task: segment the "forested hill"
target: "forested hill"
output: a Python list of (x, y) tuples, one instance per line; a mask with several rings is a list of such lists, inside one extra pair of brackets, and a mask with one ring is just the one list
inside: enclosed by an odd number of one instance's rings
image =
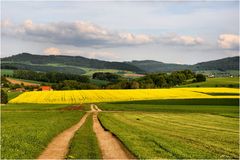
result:
[(176, 64), (166, 63), (155, 61), (150, 60), (136, 61), (129, 62), (129, 64), (133, 65), (147, 72), (170, 71), (174, 71), (188, 69), (195, 71), (204, 70), (217, 70), (221, 71), (232, 70), (239, 70), (239, 56), (234, 56), (236, 57), (230, 57), (217, 60), (210, 61), (198, 63), (194, 65), (186, 65)]
[(193, 64), (194, 70), (218, 70), (222, 71), (229, 70), (239, 70), (239, 56), (234, 56), (236, 57), (230, 57), (217, 60), (210, 61), (206, 62), (198, 63), (194, 65)]
[(60, 64), (72, 66), (85, 67), (89, 68), (106, 69), (110, 69), (125, 70), (140, 73), (144, 72), (144, 71), (137, 67), (133, 65), (123, 62), (111, 62), (94, 59), (91, 59), (79, 56), (73, 56), (53, 55), (48, 55), (50, 56), (44, 55), (35, 55), (27, 53), (22, 53), (20, 54), (14, 55), (10, 57), (2, 58), (1, 61), (4, 62), (18, 63), (42, 65), (45, 64)]
[(175, 71), (189, 69), (191, 69), (192, 66), (190, 65), (186, 65), (176, 64), (166, 63), (150, 60), (145, 60), (141, 61), (133, 61), (128, 63), (142, 69), (143, 70), (147, 72), (158, 72)]
[[(35, 55), (27, 53), (22, 53), (10, 57), (2, 58), (2, 66), (7, 63), (7, 67), (11, 67), (11, 65), (16, 68), (23, 69), (31, 65), (31, 67), (36, 67), (41, 69), (40, 71), (48, 69), (52, 66), (42, 66), (48, 64), (57, 64), (71, 66), (83, 67), (101, 69), (112, 69), (132, 71), (137, 73), (152, 72), (166, 72), (177, 71), (181, 70), (188, 69), (195, 71), (210, 70), (217, 70), (221, 71), (230, 70), (239, 70), (239, 56), (234, 57), (230, 57), (211, 61), (198, 63), (194, 65), (184, 65), (180, 64), (166, 63), (150, 60), (137, 61), (125, 62), (112, 62), (95, 59), (91, 59), (79, 56), (74, 56), (52, 55)], [(74, 70), (74, 68), (69, 68)]]

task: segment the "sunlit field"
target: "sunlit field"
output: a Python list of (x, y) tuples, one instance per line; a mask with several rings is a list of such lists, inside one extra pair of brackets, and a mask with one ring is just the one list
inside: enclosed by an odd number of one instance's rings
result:
[(9, 103), (30, 103), (51, 104), (73, 104), (92, 103), (103, 102), (126, 101), (142, 100), (163, 99), (184, 99), (207, 98), (239, 98), (239, 94), (238, 89), (228, 88), (172, 88), (170, 89), (147, 89), (125, 90), (82, 90), (60, 91), (47, 91), (49, 92), (40, 91), (26, 92), (22, 94), (16, 98), (12, 99)]

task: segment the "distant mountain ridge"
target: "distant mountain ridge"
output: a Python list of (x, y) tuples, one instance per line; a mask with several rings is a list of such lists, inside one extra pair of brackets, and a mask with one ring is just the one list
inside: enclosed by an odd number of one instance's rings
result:
[(59, 64), (81, 67), (93, 68), (104, 69), (111, 69), (126, 70), (135, 72), (139, 73), (144, 71), (137, 67), (133, 65), (122, 62), (112, 62), (104, 61), (96, 59), (91, 59), (80, 56), (75, 56), (55, 55), (35, 55), (27, 53), (22, 53), (20, 54), (19, 54), (4, 58), (1, 59), (2, 62), (6, 61), (14, 63), (26, 63), (42, 65), (43, 64), (52, 64), (50, 63)]
[(221, 71), (230, 70), (239, 70), (239, 56), (234, 56), (236, 57), (231, 57), (215, 60), (204, 62), (199, 63), (192, 65), (177, 64), (171, 63), (166, 63), (155, 61), (150, 60), (136, 61), (129, 62), (129, 64), (131, 64), (144, 70), (147, 72), (157, 72), (161, 71), (163, 72), (168, 71), (172, 71), (188, 69), (195, 71), (204, 70), (217, 70)]
[[(198, 63), (194, 65), (188, 65), (169, 63), (165, 63), (157, 61), (149, 60), (145, 60), (139, 61), (135, 60), (130, 62), (112, 62), (95, 59), (91, 59), (79, 56), (52, 55), (46, 56), (48, 55), (36, 55), (28, 53), (23, 53), (4, 58), (1, 58), (2, 66), (7, 64), (7, 65), (11, 66), (11, 65), (21, 69), (21, 64), (26, 68), (30, 65), (38, 65), (38, 68), (45, 64), (61, 64), (65, 66), (71, 66), (82, 67), (102, 69), (110, 69), (125, 70), (134, 72), (138, 73), (151, 72), (167, 72), (180, 70), (189, 69), (194, 71), (205, 70), (218, 70), (222, 71), (227, 70), (239, 70), (239, 56), (231, 57), (210, 61)], [(39, 71), (42, 71), (41, 67)]]

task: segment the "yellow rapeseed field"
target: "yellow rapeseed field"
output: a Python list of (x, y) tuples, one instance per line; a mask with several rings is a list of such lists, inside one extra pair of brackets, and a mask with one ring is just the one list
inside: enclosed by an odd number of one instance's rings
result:
[[(206, 98), (239, 98), (239, 90), (231, 88), (173, 88), (169, 89), (137, 89), (133, 90), (133, 89), (129, 90), (123, 89), (125, 90), (82, 90), (60, 91), (38, 91), (26, 92), (22, 94), (14, 99), (13, 99), (8, 103), (31, 103), (54, 104), (73, 104), (90, 103), (105, 102), (124, 101), (143, 100), (166, 99), (183, 99)], [(211, 95), (206, 93), (234, 93), (234, 95)]]

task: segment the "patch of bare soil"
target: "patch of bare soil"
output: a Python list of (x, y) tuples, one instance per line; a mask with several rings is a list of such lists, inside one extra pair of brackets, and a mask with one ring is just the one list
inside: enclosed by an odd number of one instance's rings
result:
[(77, 130), (83, 125), (86, 119), (90, 113), (86, 113), (77, 124), (68, 129), (64, 131), (58, 135), (51, 141), (47, 147), (38, 158), (39, 159), (64, 159), (66, 154), (67, 154), (69, 146), (69, 143), (72, 138)]
[(6, 78), (6, 80), (13, 84), (24, 84), (24, 86), (40, 86), (40, 84), (32, 83), (19, 80), (12, 79), (10, 78)]
[(99, 112), (103, 110), (99, 109), (97, 105), (93, 104), (91, 104), (91, 111), (99, 111)]
[(99, 109), (96, 105), (91, 105), (92, 111), (94, 111), (93, 118), (93, 128), (98, 140), (100, 149), (102, 154), (102, 158), (105, 159), (135, 159), (135, 158), (124, 146), (111, 132), (105, 131), (103, 127), (101, 125), (97, 117), (97, 116)]

